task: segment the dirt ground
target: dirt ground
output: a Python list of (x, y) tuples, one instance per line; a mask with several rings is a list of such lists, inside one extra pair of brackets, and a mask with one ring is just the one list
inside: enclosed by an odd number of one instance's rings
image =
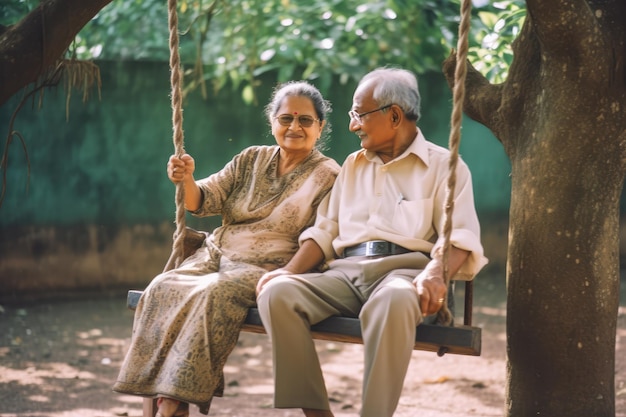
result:
[[(75, 416), (88, 417), (141, 416), (141, 398), (113, 393), (111, 388), (129, 341), (133, 313), (125, 309), (125, 293), (52, 302), (5, 304), (0, 310), (0, 417), (58, 417)], [(415, 350), (396, 417), (431, 417), (503, 416), (505, 390), (505, 286), (503, 277), (479, 277), (475, 285), (474, 324), (482, 328), (482, 355), (478, 357), (451, 355), (440, 357), (433, 353)], [(225, 397), (214, 399), (210, 415), (223, 417), (302, 416), (299, 410), (276, 410), (271, 408), (272, 395), (271, 354), (267, 336), (242, 332), (240, 343), (227, 364)], [(335, 417), (358, 416), (362, 368), (362, 346), (317, 341)], [(626, 280), (622, 279), (616, 350), (616, 417), (626, 417)], [(201, 416), (192, 406), (192, 417)]]

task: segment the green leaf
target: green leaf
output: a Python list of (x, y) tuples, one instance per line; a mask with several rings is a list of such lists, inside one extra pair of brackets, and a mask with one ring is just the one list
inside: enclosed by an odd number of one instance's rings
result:
[[(441, 63), (456, 46), (458, 35), (460, 0), (309, 0), (305, 1), (293, 0), (180, 0), (178, 13), (180, 40), (179, 50), (182, 62), (190, 68), (198, 59), (205, 69), (196, 81), (206, 78), (215, 89), (227, 88), (240, 89), (247, 99), (254, 100), (254, 85), (256, 78), (271, 71), (276, 71), (281, 82), (296, 77), (327, 83), (338, 77), (341, 83), (360, 78), (364, 73), (378, 66), (389, 65), (404, 67), (417, 72), (440, 71)], [(84, 59), (94, 58), (114, 60), (169, 60), (169, 33), (167, 25), (167, 4), (162, 0), (113, 0), (79, 33), (71, 52)], [(512, 57), (511, 44), (525, 20), (525, 2), (515, 1), (486, 2), (472, 8), (472, 16), (469, 59), (492, 81), (505, 79)], [(14, 23), (39, 4), (39, 0), (5, 0), (0, 11), (0, 24)]]

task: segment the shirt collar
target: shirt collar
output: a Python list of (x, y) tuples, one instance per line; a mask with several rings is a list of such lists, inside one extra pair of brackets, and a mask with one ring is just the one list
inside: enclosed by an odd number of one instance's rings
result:
[[(389, 163), (406, 158), (409, 154), (413, 154), (423, 161), (424, 164), (428, 166), (429, 161), (429, 157), (428, 146), (425, 138), (419, 128), (417, 128), (417, 134), (415, 138), (411, 143), (407, 149), (400, 155), (395, 158), (391, 161)], [(363, 150), (363, 154), (368, 160), (372, 162), (376, 162), (380, 163), (382, 161), (378, 157), (374, 151)]]

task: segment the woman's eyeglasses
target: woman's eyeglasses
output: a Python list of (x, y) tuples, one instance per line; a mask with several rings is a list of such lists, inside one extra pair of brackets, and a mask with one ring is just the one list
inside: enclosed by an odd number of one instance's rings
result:
[(291, 126), (295, 118), (300, 126), (304, 128), (311, 127), (315, 121), (319, 121), (320, 120), (308, 115), (304, 115), (296, 116), (288, 114), (284, 114), (274, 117), (281, 125), (287, 127)]

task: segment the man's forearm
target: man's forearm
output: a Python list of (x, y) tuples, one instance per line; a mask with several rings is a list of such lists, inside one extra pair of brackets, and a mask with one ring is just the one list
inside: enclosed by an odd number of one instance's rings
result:
[[(449, 251), (448, 258), (448, 271), (449, 277), (453, 277), (460, 269), (469, 257), (472, 252), (465, 250), (461, 249), (451, 246)], [(438, 263), (441, 268), (441, 272), (443, 275), (443, 249), (440, 250), (432, 262)]]

